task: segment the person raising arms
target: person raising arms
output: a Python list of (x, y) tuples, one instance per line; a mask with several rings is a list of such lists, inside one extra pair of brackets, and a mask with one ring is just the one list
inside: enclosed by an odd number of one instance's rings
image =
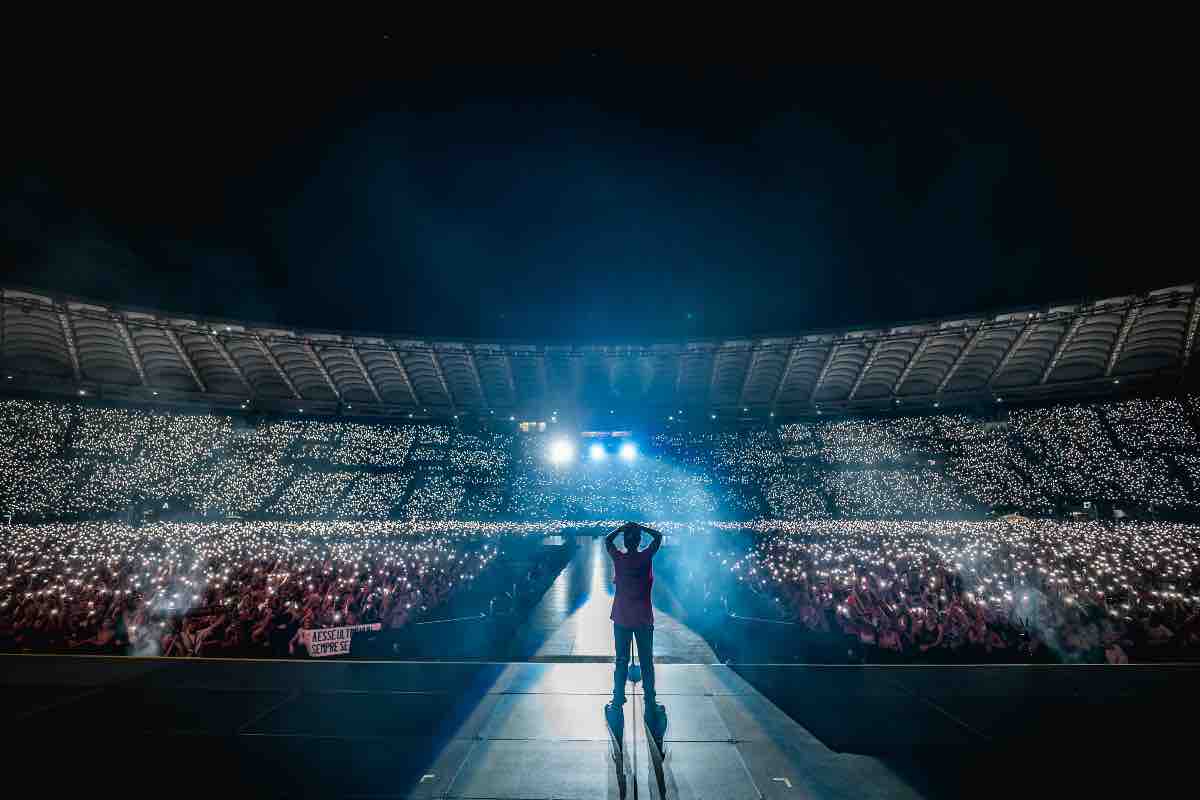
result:
[[(631, 641), (636, 638), (639, 661), (643, 676), (646, 710), (655, 708), (655, 677), (653, 661), (653, 640), (654, 620), (651, 601), (653, 578), (652, 561), (661, 546), (663, 536), (661, 532), (633, 522), (628, 522), (605, 535), (606, 549), (614, 564), (615, 595), (610, 617), (614, 624), (615, 662), (613, 706), (619, 708), (625, 703), (625, 687), (631, 655)], [(643, 531), (650, 535), (651, 543), (643, 550), (638, 550)], [(623, 553), (615, 544), (616, 537), (623, 534), (625, 549)]]

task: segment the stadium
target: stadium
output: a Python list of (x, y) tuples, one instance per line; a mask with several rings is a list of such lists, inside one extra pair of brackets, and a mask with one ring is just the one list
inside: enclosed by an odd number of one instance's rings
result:
[[(586, 101), (540, 72), (513, 71), (518, 89), (454, 71), (356, 91), (280, 87), (278, 121), (230, 79), (223, 108), (241, 107), (247, 132), (228, 138), (182, 111), (178, 134), (137, 112), (92, 143), (51, 144), (0, 209), (18, 278), (0, 281), (0, 684), (14, 773), (43, 793), (522, 799), (1081, 796), (1185, 787), (1200, 668), (1200, 287), (1187, 270), (1122, 267), (1117, 278), (1080, 265), (1072, 224), (1105, 241), (1099, 181), (1052, 160), (1056, 130), (1076, 131), (1044, 107), (1039, 128), (977, 85), (842, 76), (820, 91), (820, 74), (798, 68), (766, 77), (722, 70), (687, 79), (592, 52), (562, 71), (587, 83)], [(128, 143), (150, 121), (170, 152)], [(62, 135), (54, 125), (34, 125), (32, 139)], [(1076, 299), (1047, 302), (1064, 285)]]
[[(3, 513), (7, 519), (3, 646), (17, 652), (208, 658), (300, 658), (307, 631), (362, 625), (338, 657), (592, 664), (609, 660), (598, 535), (633, 517), (669, 536), (655, 658), (665, 670), (699, 663), (1062, 664), (1192, 661), (1199, 651), (1200, 394), (1190, 391), (1198, 305), (1192, 285), (1078, 306), (1016, 311), (869, 331), (835, 331), (761, 340), (596, 346), (395, 340), (344, 333), (270, 330), (243, 322), (107, 307), (32, 291), (4, 289)], [(841, 731), (838, 748), (869, 751), (875, 742)], [(744, 681), (778, 680), (747, 669)]]

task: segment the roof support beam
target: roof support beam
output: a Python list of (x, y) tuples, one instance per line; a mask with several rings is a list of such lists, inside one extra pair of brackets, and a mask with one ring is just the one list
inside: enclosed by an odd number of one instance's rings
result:
[[(244, 372), (228, 351), (223, 342), (216, 334), (209, 332), (208, 337), (212, 345), (228, 366), (237, 376), (250, 397), (255, 395), (254, 389)], [(288, 379), (284, 376), (287, 383), (294, 393), (296, 391)], [(299, 399), (299, 393), (294, 394)]]
[(163, 327), (162, 329), (170, 343), (171, 343), (178, 357), (187, 369), (196, 385), (202, 393), (207, 393), (208, 389), (191, 359), (184, 350), (176, 332), (172, 327)]
[(1046, 366), (1039, 381), (1040, 384), (1046, 384), (1051, 375), (1078, 332), (1084, 320), (1084, 316), (1081, 315), (1076, 317), (1060, 340), (1050, 360)]
[(75, 334), (66, 309), (63, 307), (57, 310), (57, 315), (67, 348), (75, 382), (79, 383), (82, 379), (80, 360), (75, 340)]
[(394, 366), (402, 377), (406, 388), (411, 396), (414, 407), (419, 407), (423, 406), (422, 402), (416, 393), (415, 388), (410, 378), (409, 374), (402, 361), (399, 354), (393, 346), (387, 345), (387, 351)]
[(936, 392), (939, 396), (944, 392), (946, 387), (961, 366), (973, 351), (981, 339), (985, 329), (985, 324), (981, 323), (970, 336), (946, 373), (939, 382)]
[(891, 392), (893, 396), (897, 395), (899, 391), (915, 366), (919, 361), (930, 344), (935, 334), (931, 332), (924, 335), (920, 340), (918, 345), (910, 356), (902, 372), (893, 386)]
[(1185, 369), (1189, 366), (1194, 347), (1198, 324), (1200, 320), (1200, 293), (1197, 293), (1192, 302), (1190, 312), (1190, 316), (1187, 328), (1187, 332), (1184, 342), (1183, 365)]
[(721, 346), (719, 345), (711, 350), (710, 370), (708, 384), (707, 406), (712, 407), (716, 391), (716, 383), (718, 375), (717, 363), (721, 352)]
[(512, 364), (512, 352), (505, 350), (500, 351), (505, 370), (505, 374), (510, 392), (510, 396), (514, 407), (518, 405), (518, 396), (514, 372)]
[(750, 348), (750, 358), (748, 359), (737, 401), (740, 408), (746, 405), (745, 397), (751, 381), (751, 377), (758, 363), (761, 341), (758, 345), (752, 344)]
[(847, 399), (853, 400), (864, 380), (866, 375), (873, 364), (879, 351), (881, 340), (877, 339), (871, 346), (868, 354), (862, 365)]
[(839, 345), (837, 342), (831, 342), (829, 351), (827, 353), (817, 379), (809, 393), (808, 402), (811, 405), (814, 401), (817, 393), (823, 384), (826, 378), (837, 353)]
[(1127, 310), (1120, 331), (1110, 353), (1105, 372), (1106, 378), (1111, 376), (1119, 360), (1127, 339), (1141, 312), (1141, 306), (1132, 305)]
[(376, 402), (382, 404), (383, 400), (380, 393), (377, 388), (375, 383), (365, 366), (356, 348), (352, 344), (348, 349), (349, 354), (359, 370), (372, 395)]
[(489, 401), (486, 390), (483, 384), (481, 376), (476, 360), (474, 351), (469, 347), (463, 347), (472, 373), (475, 379), (480, 393), (481, 407), (485, 409), (490, 407)]
[(339, 402), (343, 399), (340, 391), (310, 341), (305, 340), (302, 344), (302, 348), (316, 367), (323, 377), (326, 383)]
[(147, 386), (148, 383), (142, 359), (132, 338), (125, 320), (118, 316), (114, 316), (113, 322), (124, 344), (130, 359), (133, 364), (140, 379), (141, 385)]
[(436, 348), (431, 345), (429, 351), (434, 369), (440, 385), (445, 395), (453, 413), (457, 415), (456, 402), (447, 382), (445, 376)]
[(1024, 344), (1032, 333), (1034, 328), (1035, 320), (1031, 317), (1023, 325), (1020, 331), (990, 375), (987, 382), (987, 386), (991, 387), (995, 381), (1015, 355)]
[(780, 377), (772, 393), (771, 406), (771, 412), (775, 411), (778, 405), (779, 398), (788, 379), (797, 355), (799, 351), (799, 343), (793, 342), (790, 347), (789, 352), (783, 370), (781, 370)]
[[(264, 356), (273, 367), (280, 378), (289, 389), (294, 399), (302, 399), (301, 395), (293, 382), (262, 338), (257, 335), (252, 335), (252, 339), (257, 345)], [(221, 350), (225, 355), (228, 362), (233, 365), (232, 359), (222, 345)], [(243, 377), (243, 382), (248, 384), (239, 367), (238, 372)], [(212, 339), (215, 343), (218, 339), (213, 335)]]

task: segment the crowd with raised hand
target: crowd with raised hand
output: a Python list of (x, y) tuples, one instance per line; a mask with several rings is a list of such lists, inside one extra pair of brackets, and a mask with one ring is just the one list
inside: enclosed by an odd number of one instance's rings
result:
[(275, 522), (159, 523), (139, 528), (108, 522), (0, 526), (0, 649), (178, 655), (282, 655), (295, 652), (300, 629), (379, 623), (385, 629), (398, 629), (443, 604), (457, 589), (477, 579), (499, 554), (497, 542), (480, 539), (478, 531), (419, 531), (400, 523), (334, 522)]
[(813, 633), (847, 635), (873, 660), (994, 661), (1054, 660), (1123, 663), (1133, 658), (1200, 657), (1200, 526), (1158, 522), (1070, 522), (1016, 518), (996, 521), (838, 521), (798, 522), (759, 532), (750, 548), (717, 550), (713, 555), (760, 612), (764, 609)]

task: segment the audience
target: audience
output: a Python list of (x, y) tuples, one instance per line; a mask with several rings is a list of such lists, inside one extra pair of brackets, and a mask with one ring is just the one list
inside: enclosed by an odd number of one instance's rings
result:
[[(1191, 396), (1011, 409), (1001, 419), (981, 420), (960, 414), (821, 420), (740, 431), (703, 431), (675, 425), (639, 439), (637, 459), (593, 458), (586, 446), (566, 465), (546, 457), (555, 433), (471, 432), (437, 424), (375, 424), (337, 420), (262, 419), (0, 399), (0, 537), (5, 565), (0, 593), (0, 640), (5, 647), (184, 654), (286, 651), (297, 629), (373, 620), (394, 629), (443, 602), (454, 588), (479, 576), (508, 538), (592, 530), (637, 517), (671, 533), (751, 531), (757, 538), (746, 548), (730, 535), (720, 558), (752, 601), (814, 632), (850, 636), (877, 658), (1133, 660), (1179, 654), (1199, 645), (1197, 528), (1156, 518), (1194, 519), (1200, 507), (1200, 398)], [(1099, 523), (1097, 507), (1128, 520)], [(1086, 511), (1093, 521), (1065, 522), (1070, 511)], [(1028, 516), (986, 519), (1013, 510)]]
[(29, 526), (11, 524), (0, 529), (4, 560), (0, 581), (0, 648), (177, 655), (284, 654), (295, 651), (298, 629), (376, 623), (387, 629), (400, 628), (444, 603), (457, 588), (478, 578), (500, 553), (498, 545), (474, 533), (418, 533), (399, 523), (323, 522), (269, 523), (265, 522), (155, 523), (137, 529), (120, 523), (92, 522)]
[(711, 553), (759, 603), (754, 609), (773, 608), (777, 616), (819, 633), (842, 632), (881, 660), (1043, 660), (1128, 662), (1130, 652), (1142, 658), (1197, 651), (1200, 646), (1200, 526), (1158, 522), (1069, 522), (1016, 517), (999, 521), (848, 521), (795, 522), (760, 532), (747, 550), (721, 550)]

